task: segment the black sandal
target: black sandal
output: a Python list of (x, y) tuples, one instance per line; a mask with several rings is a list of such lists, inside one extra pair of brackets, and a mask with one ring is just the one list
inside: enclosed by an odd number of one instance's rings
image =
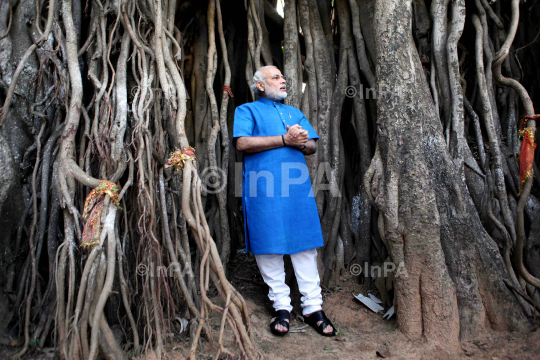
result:
[[(336, 329), (335, 327), (322, 310), (318, 310), (320, 311), (315, 312), (308, 316), (304, 316), (304, 322), (311, 326), (320, 334), (324, 336), (331, 337), (336, 335)], [(329, 333), (324, 333), (323, 329), (324, 330), (328, 325), (332, 326), (333, 330)], [(320, 321), (322, 321), (319, 326), (316, 324)]]
[[(289, 311), (285, 310), (279, 310), (274, 312), (273, 317), (275, 317), (274, 321), (270, 323), (270, 329), (273, 334), (282, 336), (283, 335), (287, 334), (289, 330), (289, 322), (284, 320), (290, 320), (290, 315)], [(287, 328), (287, 331), (280, 331), (275, 328), (277, 324), (279, 324)]]

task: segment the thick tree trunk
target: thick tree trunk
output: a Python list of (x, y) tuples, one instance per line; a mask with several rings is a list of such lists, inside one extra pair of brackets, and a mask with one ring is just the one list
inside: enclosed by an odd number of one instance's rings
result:
[(434, 190), (431, 186), (425, 151), (421, 141), (426, 120), (436, 115), (430, 97), (426, 96), (423, 87), (423, 74), (418, 72), (416, 68), (419, 58), (414, 45), (411, 33), (412, 10), (410, 1), (400, 2), (389, 0), (381, 0), (376, 3), (374, 24), (378, 88), (398, 93), (397, 98), (387, 94), (378, 94), (378, 142), (382, 161), (380, 170), (383, 180), (373, 194), (377, 206), (383, 214), (384, 236), (392, 260), (397, 264), (404, 264), (408, 274), (397, 275), (395, 280), (397, 316), (400, 329), (409, 337), (417, 338), (424, 335), (430, 340), (453, 352), (459, 350), (459, 318), (455, 286), (444, 263), (445, 259), (440, 240), (440, 220)]
[(379, 86), (389, 92), (380, 94), (378, 101), (378, 141), (382, 163), (372, 162), (373, 179), (385, 179), (372, 182), (371, 189), (377, 206), (384, 215), (384, 237), (394, 263), (404, 262), (408, 276), (397, 276), (395, 284), (399, 327), (410, 337), (425, 336), (429, 340), (449, 349), (459, 349), (459, 335), (467, 339), (487, 324), (496, 329), (522, 329), (527, 324), (516, 298), (506, 287), (502, 281), (509, 278), (496, 245), (484, 230), (464, 184), (448, 153), (440, 124), (411, 34), (411, 1), (380, 0), (376, 4), (374, 28), (377, 57), (377, 79)]

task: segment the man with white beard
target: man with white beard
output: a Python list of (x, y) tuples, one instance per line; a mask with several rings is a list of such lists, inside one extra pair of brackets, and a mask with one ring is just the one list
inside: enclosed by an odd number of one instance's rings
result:
[(324, 245), (318, 213), (304, 156), (315, 154), (318, 136), (300, 109), (280, 103), (287, 97), (285, 76), (274, 66), (264, 66), (256, 72), (253, 79), (253, 91), (260, 96), (257, 101), (239, 106), (235, 111), (233, 137), (233, 145), (243, 153), (243, 189), (242, 199), (246, 244), (246, 250), (254, 254), (265, 283), (270, 287), (269, 296), (275, 310), (270, 325), (271, 332), (281, 336), (288, 332), (291, 307), (290, 290), (285, 283), (283, 255), (290, 254), (299, 287), (305, 321), (323, 336), (334, 336), (337, 332), (322, 310), (322, 298), (317, 263), (317, 248)]

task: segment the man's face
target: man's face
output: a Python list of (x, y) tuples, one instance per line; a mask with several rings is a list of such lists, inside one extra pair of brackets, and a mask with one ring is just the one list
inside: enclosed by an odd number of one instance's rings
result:
[(263, 96), (271, 100), (276, 101), (281, 101), (287, 97), (286, 86), (286, 81), (282, 74), (280, 70), (276, 68), (268, 68), (262, 70), (264, 77), (264, 82), (258, 82), (257, 85), (260, 91), (264, 91)]

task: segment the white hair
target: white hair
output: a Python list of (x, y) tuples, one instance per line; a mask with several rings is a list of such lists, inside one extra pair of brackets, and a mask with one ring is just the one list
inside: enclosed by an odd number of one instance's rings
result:
[(260, 71), (269, 68), (276, 68), (278, 67), (273, 65), (270, 65), (262, 67), (256, 71), (253, 77), (253, 82), (251, 86), (251, 89), (255, 92), (253, 93), (259, 95), (260, 91), (257, 87), (257, 82), (261, 82), (265, 83), (263, 73)]

